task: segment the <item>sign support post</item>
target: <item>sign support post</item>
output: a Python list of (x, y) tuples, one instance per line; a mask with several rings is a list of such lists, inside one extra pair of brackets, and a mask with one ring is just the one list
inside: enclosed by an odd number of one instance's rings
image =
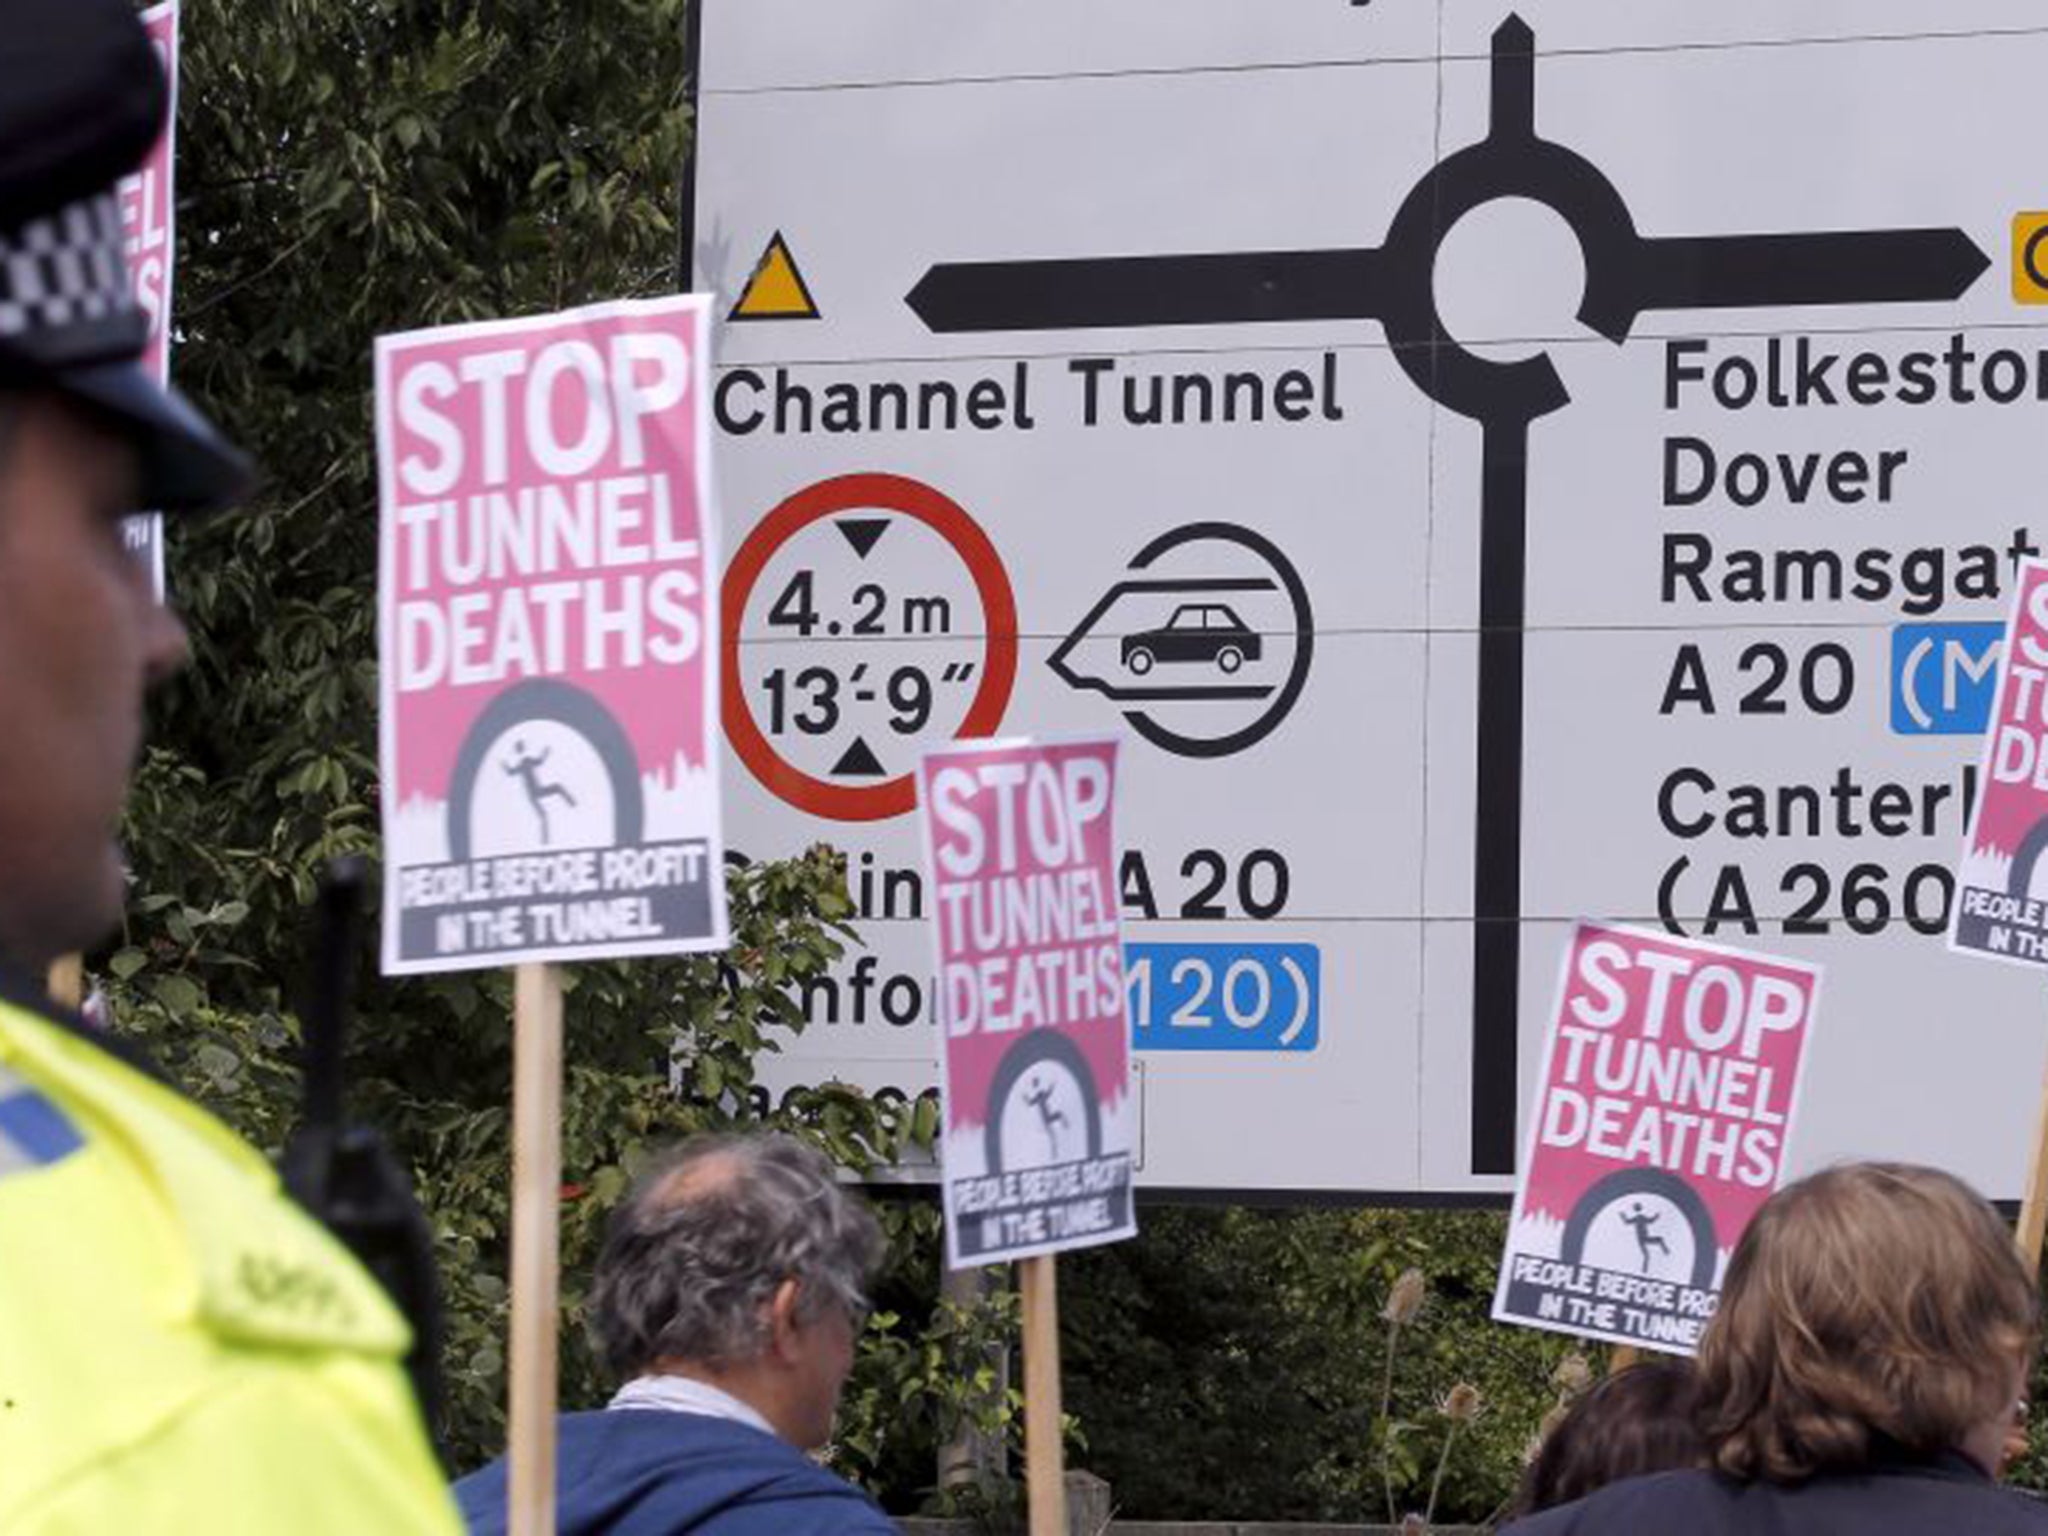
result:
[(515, 968), (515, 1038), (513, 1108), (513, 1230), (509, 1424), (511, 1536), (552, 1536), (555, 1531), (555, 1410), (557, 1368), (562, 1072), (562, 987), (558, 966), (530, 961)]
[[(1006, 1476), (1006, 1445), (1001, 1432), (989, 1433), (964, 1423), (951, 1439), (939, 1448), (936, 1471), (940, 1488), (951, 1488), (974, 1483), (981, 1478)], [(938, 1261), (940, 1302), (967, 1311), (984, 1310), (995, 1287), (995, 1270), (987, 1265), (956, 1269), (948, 1266), (942, 1253)], [(1006, 1396), (1011, 1380), (1010, 1351), (1006, 1341), (984, 1351), (985, 1364), (994, 1373), (997, 1394)]]
[(1022, 1309), (1025, 1392), (1025, 1453), (1030, 1536), (1066, 1536), (1061, 1384), (1055, 1254), (1044, 1254), (1019, 1260)]

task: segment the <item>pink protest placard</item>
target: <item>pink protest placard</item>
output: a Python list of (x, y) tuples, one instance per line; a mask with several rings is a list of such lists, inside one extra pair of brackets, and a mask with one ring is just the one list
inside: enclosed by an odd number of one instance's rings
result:
[(1131, 1188), (1135, 1125), (1113, 822), (1117, 745), (1114, 740), (957, 744), (925, 754), (918, 769), (919, 815), (924, 830), (943, 1026), (941, 1157), (949, 1264), (957, 1268), (1100, 1244), (1135, 1235)]
[(170, 84), (170, 105), (162, 134), (138, 170), (121, 181), (118, 190), (125, 253), (130, 279), (149, 326), (143, 362), (160, 382), (168, 377), (169, 323), (175, 243), (174, 154), (178, 67), (178, 8), (176, 0), (168, 0), (143, 12), (141, 17)]
[[(142, 12), (141, 19), (167, 76), (169, 101), (163, 132), (138, 170), (121, 181), (118, 192), (125, 258), (136, 296), (149, 324), (142, 361), (160, 384), (169, 376), (169, 327), (175, 247), (174, 156), (179, 60), (179, 12), (177, 0), (167, 0)], [(127, 544), (151, 569), (154, 590), (161, 598), (165, 589), (161, 514), (147, 512), (128, 519), (124, 529)]]
[(376, 394), (381, 514), (379, 627), (383, 822), (385, 839), (384, 969), (393, 974), (560, 960), (660, 954), (723, 947), (727, 934), (719, 811), (714, 522), (710, 498), (709, 299), (682, 296), (388, 336), (376, 342)]
[(1651, 933), (1580, 922), (1571, 933), (1493, 1310), (1494, 1318), (1588, 1338), (1691, 1354), (1715, 1308), (1726, 1263), (1744, 1227), (1781, 1182), (1804, 1054), (1818, 999), (1821, 972), (1812, 965)]
[(2018, 568), (2014, 601), (2003, 643), (1995, 703), (1983, 750), (1979, 793), (1958, 870), (1949, 948), (2033, 966), (2048, 965), (2048, 902), (2036, 889), (2037, 866), (2048, 843), (2048, 562), (2027, 561)]

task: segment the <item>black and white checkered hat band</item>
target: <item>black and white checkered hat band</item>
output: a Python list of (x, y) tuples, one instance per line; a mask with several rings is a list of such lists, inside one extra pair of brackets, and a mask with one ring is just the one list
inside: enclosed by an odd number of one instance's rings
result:
[(113, 190), (73, 203), (0, 234), (0, 344), (25, 341), (41, 352), (61, 354), (73, 351), (66, 341), (89, 345), (89, 337), (104, 335), (109, 321), (126, 320), (139, 312), (126, 272), (119, 200)]

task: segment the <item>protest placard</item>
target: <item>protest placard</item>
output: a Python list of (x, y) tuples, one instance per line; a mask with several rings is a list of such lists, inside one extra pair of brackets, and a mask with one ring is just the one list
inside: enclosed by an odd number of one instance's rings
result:
[(1984, 742), (1977, 798), (1958, 871), (1949, 940), (1950, 948), (2033, 966), (2048, 965), (2048, 904), (2033, 889), (2037, 865), (2048, 842), (2048, 562), (2028, 561), (2020, 565), (2003, 645), (1993, 711)]
[[(167, 381), (169, 372), (169, 325), (175, 252), (174, 163), (179, 66), (179, 0), (166, 0), (142, 12), (142, 21), (168, 79), (169, 103), (162, 133), (139, 168), (119, 183), (118, 194), (124, 249), (130, 280), (148, 325), (142, 363), (159, 383)], [(154, 511), (131, 516), (123, 526), (126, 545), (150, 569), (153, 589), (161, 599), (166, 590), (162, 516)]]
[(956, 745), (926, 753), (919, 765), (919, 804), (925, 835), (943, 1022), (941, 1155), (949, 1262), (956, 1268), (1105, 1243), (1135, 1234), (1131, 1186), (1135, 1122), (1113, 824), (1117, 748), (1114, 740)]
[(133, 289), (149, 324), (142, 362), (159, 382), (168, 377), (169, 323), (175, 248), (174, 157), (178, 64), (179, 12), (176, 0), (168, 0), (143, 12), (141, 19), (165, 72), (170, 89), (170, 105), (162, 133), (137, 171), (122, 179), (118, 191), (125, 257)]
[(1691, 1354), (1715, 1308), (1726, 1263), (1741, 1231), (1782, 1180), (1804, 1054), (1822, 975), (1813, 965), (1650, 933), (1580, 922), (1568, 945), (1494, 1304), (1494, 1318), (1588, 1338)]
[(391, 974), (720, 948), (726, 932), (719, 811), (714, 527), (709, 492), (708, 300), (684, 296), (380, 337), (376, 353), (381, 542), (379, 634), (385, 871), (384, 968)]

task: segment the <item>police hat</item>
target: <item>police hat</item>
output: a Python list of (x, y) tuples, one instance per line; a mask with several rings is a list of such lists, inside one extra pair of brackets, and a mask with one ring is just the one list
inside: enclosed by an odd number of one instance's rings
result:
[(252, 467), (181, 395), (156, 383), (141, 360), (149, 325), (129, 282), (123, 250), (117, 180), (140, 165), (162, 131), (169, 95), (162, 68), (129, 0), (0, 0), (0, 387), (56, 390), (84, 403), (134, 442), (140, 458), (142, 505), (172, 510), (220, 507), (247, 493)]

